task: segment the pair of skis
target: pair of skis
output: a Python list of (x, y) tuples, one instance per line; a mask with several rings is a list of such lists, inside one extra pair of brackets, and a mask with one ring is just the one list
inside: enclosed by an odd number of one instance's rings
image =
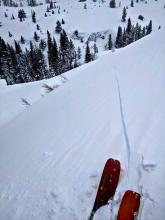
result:
[[(103, 206), (108, 204), (109, 200), (112, 200), (116, 191), (116, 189), (118, 184), (120, 173), (121, 168), (120, 163), (118, 160), (110, 159), (108, 159), (104, 167), (102, 175), (98, 189), (96, 197), (92, 211), (88, 220), (93, 220), (95, 214), (98, 209)], [(122, 199), (118, 213), (117, 220), (135, 220), (136, 215), (137, 216), (140, 204), (140, 194), (137, 193), (129, 190), (127, 191), (126, 191)]]

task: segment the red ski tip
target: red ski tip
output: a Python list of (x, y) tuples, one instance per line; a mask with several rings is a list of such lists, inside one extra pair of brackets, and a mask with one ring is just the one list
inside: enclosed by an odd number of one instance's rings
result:
[(102, 175), (98, 189), (95, 201), (90, 218), (88, 219), (92, 219), (94, 215), (95, 212), (102, 206), (108, 204), (108, 201), (113, 198), (114, 195), (117, 187), (120, 174), (120, 162), (111, 158), (107, 160), (103, 170)]
[(135, 220), (136, 216), (137, 217), (139, 209), (140, 204), (140, 200), (141, 196), (140, 194), (130, 190), (126, 191), (122, 199), (118, 213), (117, 220)]

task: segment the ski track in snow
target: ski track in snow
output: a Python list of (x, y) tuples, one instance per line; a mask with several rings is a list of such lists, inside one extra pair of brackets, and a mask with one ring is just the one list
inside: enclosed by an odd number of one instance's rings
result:
[(122, 129), (124, 134), (125, 143), (127, 154), (127, 161), (128, 163), (127, 172), (128, 177), (129, 175), (130, 160), (131, 158), (131, 147), (128, 134), (127, 128), (124, 115), (123, 103), (122, 102), (121, 91), (119, 81), (116, 73), (114, 70), (114, 75), (116, 82), (117, 89), (119, 102), (120, 109), (120, 113), (122, 125)]

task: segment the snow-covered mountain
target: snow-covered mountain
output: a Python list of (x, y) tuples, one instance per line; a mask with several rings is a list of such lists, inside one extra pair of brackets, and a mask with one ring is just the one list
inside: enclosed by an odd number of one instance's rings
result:
[[(127, 11), (136, 24), (137, 15), (143, 14), (145, 18), (144, 24), (148, 24), (149, 19), (153, 19), (153, 33), (123, 48), (110, 51), (103, 51), (105, 41), (99, 40), (102, 49), (96, 60), (51, 79), (17, 85), (7, 86), (2, 79), (0, 83), (0, 199), (0, 219), (5, 220), (39, 220), (83, 220), (87, 219), (92, 208), (101, 174), (105, 161), (111, 157), (121, 160), (122, 173), (114, 200), (114, 214), (116, 215), (123, 194), (126, 190), (131, 189), (142, 194), (142, 199), (139, 220), (147, 220), (164, 219), (165, 190), (164, 186), (165, 170), (164, 158), (165, 154), (164, 146), (165, 140), (164, 134), (165, 126), (165, 107), (164, 103), (165, 91), (164, 56), (165, 46), (164, 42), (165, 32), (164, 26), (165, 18), (163, 6), (164, 1), (151, 1), (146, 4), (141, 2)], [(68, 33), (78, 28), (87, 36), (94, 31), (108, 30), (115, 33), (120, 22), (122, 9), (117, 8), (111, 11), (103, 4), (96, 2), (94, 7), (92, 1), (88, 1), (89, 11), (84, 12), (81, 3), (67, 0), (60, 2), (70, 13), (64, 17), (66, 24), (66, 29)], [(9, 28), (18, 40), (23, 31), (29, 40), (32, 38), (33, 30), (30, 19), (21, 24), (16, 20), (14, 25), (6, 18), (2, 18), (2, 24), (0, 35), (7, 41), (12, 44), (13, 39), (7, 37)], [(46, 23), (40, 12), (45, 5), (34, 8), (38, 14), (38, 21), (46, 35), (46, 28), (53, 34), (54, 27), (52, 15)], [(111, 215), (109, 206), (105, 206), (96, 213), (95, 220), (108, 220)], [(7, 8), (8, 13), (17, 13), (17, 9), (1, 7), (1, 16)], [(123, 0), (122, 4), (126, 5), (131, 1)], [(30, 13), (31, 8), (27, 7), (27, 11)], [(160, 24), (162, 29), (157, 30)]]

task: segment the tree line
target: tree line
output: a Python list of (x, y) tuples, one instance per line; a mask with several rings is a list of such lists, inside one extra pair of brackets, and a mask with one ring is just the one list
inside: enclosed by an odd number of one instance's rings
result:
[(132, 24), (131, 19), (129, 18), (127, 23), (127, 27), (123, 29), (122, 28), (120, 25), (118, 28), (115, 44), (115, 47), (118, 48), (124, 47), (130, 44), (135, 41), (140, 39), (145, 36), (151, 33), (152, 31), (152, 19), (147, 26), (141, 27), (137, 22), (135, 26), (133, 25)]
[[(51, 34), (47, 30), (47, 43), (44, 39), (40, 41), (39, 46), (36, 45), (35, 46), (31, 40), (29, 49), (26, 48), (24, 52), (22, 49), (18, 41), (14, 41), (14, 46), (7, 44), (0, 36), (0, 78), (5, 79), (8, 85), (19, 83), (30, 82), (44, 79), (59, 75), (66, 71), (70, 70), (78, 66), (79, 66), (79, 61), (81, 57), (81, 51), (79, 47), (77, 51), (72, 41), (68, 39), (68, 37), (65, 31), (66, 30), (62, 30), (60, 34), (60, 42), (58, 48), (55, 38), (52, 38)], [(24, 42), (24, 38), (22, 36), (22, 43)], [(47, 52), (45, 50), (47, 46)]]

